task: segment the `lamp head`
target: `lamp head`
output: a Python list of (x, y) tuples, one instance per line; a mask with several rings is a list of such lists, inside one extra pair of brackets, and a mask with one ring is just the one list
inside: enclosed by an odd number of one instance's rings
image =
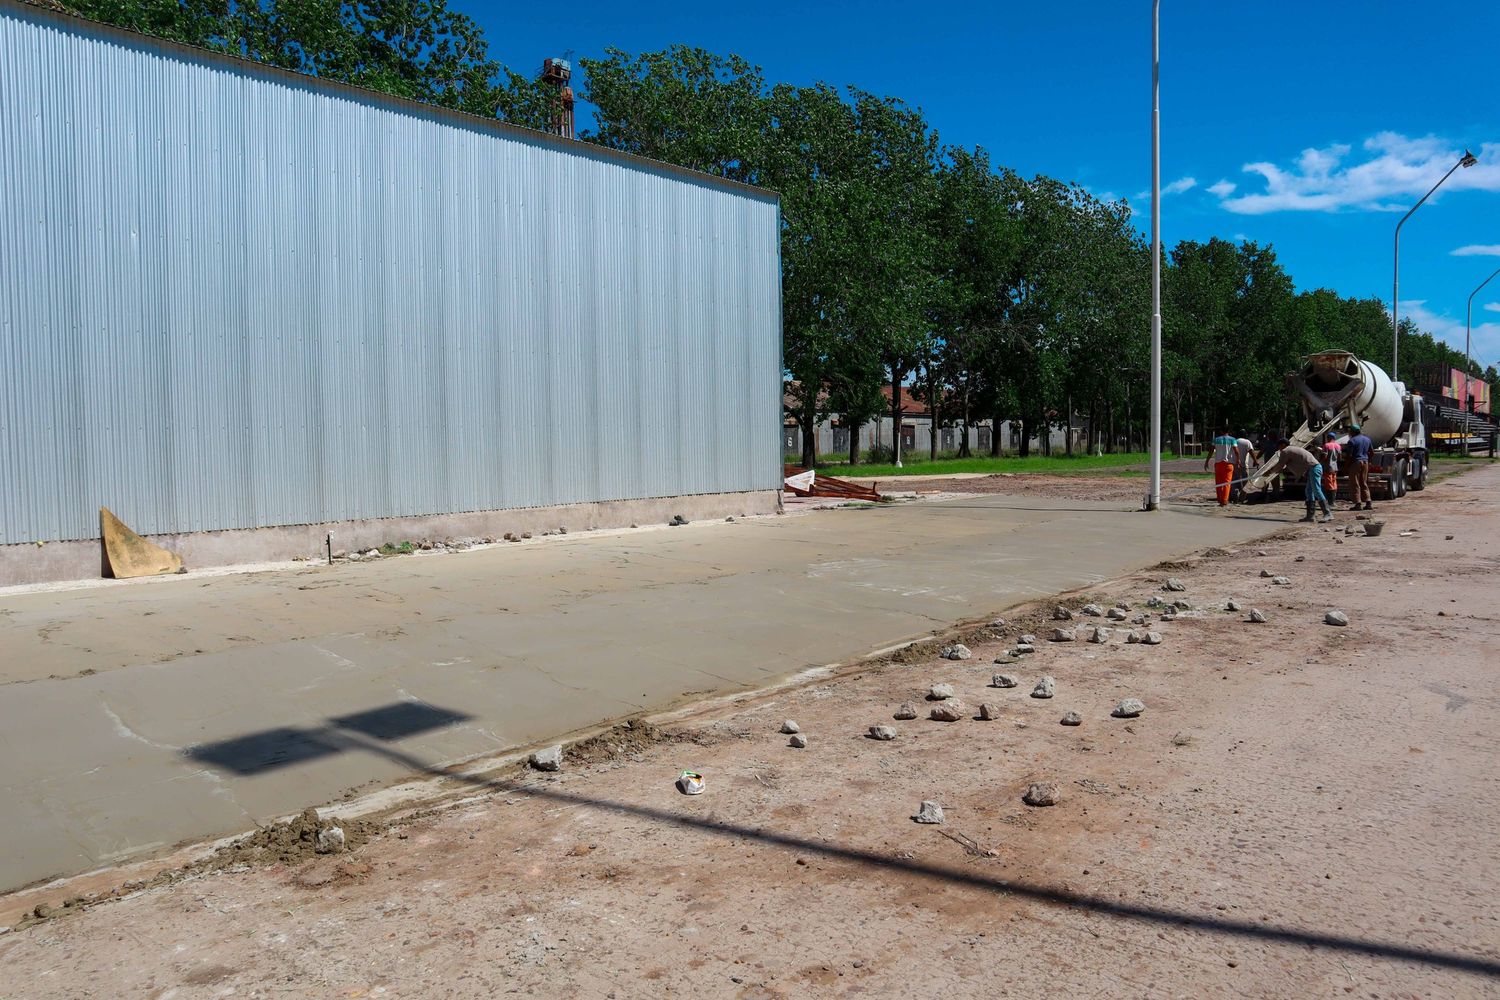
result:
[(1460, 165), (1466, 168), (1474, 166), (1477, 162), (1477, 158), (1472, 153), (1466, 149), (1460, 161)]

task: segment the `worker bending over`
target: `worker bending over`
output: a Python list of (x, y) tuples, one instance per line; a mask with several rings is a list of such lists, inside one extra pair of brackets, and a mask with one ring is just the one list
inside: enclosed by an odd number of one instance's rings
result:
[(1323, 468), (1317, 457), (1306, 449), (1291, 445), (1283, 439), (1276, 455), (1276, 461), (1263, 475), (1269, 476), (1283, 472), (1305, 476), (1306, 483), (1305, 492), (1306, 514), (1302, 520), (1309, 523), (1315, 520), (1315, 506), (1323, 511), (1322, 521), (1327, 522), (1334, 520), (1323, 487)]

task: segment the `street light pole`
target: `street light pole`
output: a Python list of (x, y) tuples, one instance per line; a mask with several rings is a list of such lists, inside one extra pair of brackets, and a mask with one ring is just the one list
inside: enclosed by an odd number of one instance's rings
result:
[(1146, 510), (1158, 510), (1161, 498), (1161, 304), (1160, 283), (1161, 279), (1160, 210), (1160, 113), (1159, 90), (1159, 18), (1160, 0), (1153, 0), (1152, 26), (1152, 161), (1151, 264), (1152, 305), (1151, 328), (1151, 391), (1149, 441), (1150, 486)]
[(1499, 267), (1473, 290), (1468, 298), (1466, 308), (1466, 342), (1465, 397), (1464, 453), (1467, 457), (1469, 450), (1469, 413), (1468, 408), (1470, 391), (1469, 387), (1470, 371), (1472, 367), (1471, 342), (1472, 318), (1472, 304), (1474, 299), (1483, 288), (1500, 273)]
[(1393, 298), (1392, 308), (1393, 316), (1393, 353), (1391, 375), (1392, 381), (1398, 381), (1399, 341), (1399, 241), (1401, 228), (1410, 216), (1460, 167), (1471, 167), (1478, 161), (1467, 149), (1454, 165), (1403, 217), (1396, 226), (1394, 241)]

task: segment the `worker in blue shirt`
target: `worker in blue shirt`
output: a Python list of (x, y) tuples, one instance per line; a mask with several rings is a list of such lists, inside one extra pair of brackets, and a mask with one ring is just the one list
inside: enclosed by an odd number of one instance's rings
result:
[(1369, 465), (1374, 444), (1369, 437), (1362, 433), (1360, 425), (1356, 423), (1350, 426), (1351, 435), (1344, 450), (1345, 455), (1350, 464), (1351, 478), (1352, 509), (1372, 510), (1372, 506), (1369, 485)]

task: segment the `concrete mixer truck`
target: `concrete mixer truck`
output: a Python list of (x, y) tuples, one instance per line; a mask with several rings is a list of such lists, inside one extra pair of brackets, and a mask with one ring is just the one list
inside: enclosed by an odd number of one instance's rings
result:
[[(1351, 426), (1357, 423), (1374, 444), (1369, 471), (1372, 494), (1385, 499), (1398, 499), (1409, 490), (1423, 490), (1429, 465), (1420, 394), (1409, 393), (1403, 383), (1393, 382), (1382, 369), (1345, 351), (1328, 351), (1308, 356), (1299, 370), (1285, 377), (1289, 391), (1299, 399), (1306, 420), (1290, 438), (1292, 445), (1309, 448), (1331, 430), (1341, 444), (1348, 441)], [(1246, 493), (1265, 495), (1271, 480), (1264, 475), (1275, 458), (1270, 455), (1245, 484)], [(1284, 481), (1283, 488), (1300, 496), (1302, 485)]]

